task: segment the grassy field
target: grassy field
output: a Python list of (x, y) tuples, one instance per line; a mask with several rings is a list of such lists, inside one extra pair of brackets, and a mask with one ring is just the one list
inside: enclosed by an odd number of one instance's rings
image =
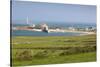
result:
[(11, 43), (12, 49), (12, 64), (13, 66), (26, 65), (34, 65), (47, 64), (51, 64), (68, 63), (85, 62), (96, 61), (96, 35), (86, 35), (84, 36), (49, 36), (39, 37), (23, 36), (17, 36), (12, 38), (12, 45)]

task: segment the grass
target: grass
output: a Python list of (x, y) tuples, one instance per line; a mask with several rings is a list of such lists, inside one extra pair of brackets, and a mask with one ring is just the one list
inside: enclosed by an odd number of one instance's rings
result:
[[(47, 64), (51, 64), (66, 63), (70, 63), (83, 62), (96, 61), (96, 35), (87, 35), (83, 36), (50, 36), (38, 37), (22, 36), (17, 36), (12, 38), (12, 45), (11, 43), (12, 49), (12, 62), (13, 66), (26, 65), (34, 65)], [(21, 61), (20, 59), (21, 57)], [(29, 59), (26, 59), (27, 58)]]
[[(61, 47), (59, 46), (63, 47), (61, 46), (65, 47), (70, 46), (79, 46), (88, 45), (89, 43), (89, 46), (92, 42), (92, 45), (95, 45), (96, 41), (96, 39), (95, 35), (90, 35), (86, 36), (75, 36), (69, 37), (65, 36), (67, 37), (61, 36), (63, 37), (59, 36), (55, 36), (51, 37), (53, 36), (38, 37), (34, 37), (26, 36), (27, 37), (24, 36), (20, 37), (22, 36), (12, 38), (12, 45), (13, 43), (12, 48), (23, 48), (21, 47), (25, 48), (28, 47), (26, 48), (30, 47), (28, 48), (33, 47), (57, 47), (55, 46)], [(86, 41), (88, 42), (83, 42)]]
[[(14, 61), (13, 64), (15, 66), (19, 66), (32, 65), (36, 65), (49, 64), (56, 64), (67, 63), (71, 63), (84, 62), (92, 62), (96, 61), (96, 53), (95, 52), (91, 52), (89, 53), (83, 53), (72, 55), (64, 56), (60, 57), (62, 56), (58, 56), (54, 57), (50, 56), (46, 58), (42, 58), (40, 59), (34, 58), (30, 61)], [(59, 58), (59, 59), (58, 60), (58, 58)]]

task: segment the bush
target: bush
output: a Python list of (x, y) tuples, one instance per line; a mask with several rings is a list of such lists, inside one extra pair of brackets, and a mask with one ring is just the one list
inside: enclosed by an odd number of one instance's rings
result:
[(84, 51), (89, 52), (96, 51), (96, 47), (94, 46), (90, 46), (88, 47), (84, 47)]
[(91, 52), (96, 51), (96, 46), (87, 46), (85, 47), (73, 47), (67, 50), (65, 50), (59, 54), (59, 56), (68, 55), (81, 53)]
[(60, 56), (69, 55), (70, 53), (70, 51), (69, 50), (65, 50), (58, 55)]
[(36, 58), (44, 58), (48, 56), (48, 52), (46, 51), (40, 51), (42, 52), (38, 52), (33, 56)]
[(19, 60), (32, 60), (32, 52), (29, 50), (22, 50), (24, 51), (17, 52), (16, 55), (16, 59)]

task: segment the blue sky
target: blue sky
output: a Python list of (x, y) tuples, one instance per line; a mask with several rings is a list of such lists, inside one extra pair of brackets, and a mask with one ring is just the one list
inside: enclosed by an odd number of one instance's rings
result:
[[(65, 4), (49, 3), (36, 2), (32, 2), (18, 1), (13, 1), (12, 4), (12, 20), (15, 21), (19, 21), (23, 20), (25, 21), (27, 17), (28, 17), (30, 21), (35, 22), (61, 22), (68, 23), (66, 22), (73, 23), (84, 23), (82, 22), (87, 23), (96, 23), (96, 6), (94, 5), (79, 5)], [(14, 22), (17, 23), (19, 22)]]

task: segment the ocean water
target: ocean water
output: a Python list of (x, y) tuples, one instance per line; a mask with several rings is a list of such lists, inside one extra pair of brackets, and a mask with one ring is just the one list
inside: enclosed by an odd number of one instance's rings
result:
[(81, 34), (82, 34), (84, 33), (79, 33), (75, 32), (71, 33), (73, 32), (52, 32), (48, 33), (44, 32), (37, 32), (31, 31), (19, 30), (14, 30), (13, 32), (12, 30), (12, 35), (15, 36), (77, 36)]

